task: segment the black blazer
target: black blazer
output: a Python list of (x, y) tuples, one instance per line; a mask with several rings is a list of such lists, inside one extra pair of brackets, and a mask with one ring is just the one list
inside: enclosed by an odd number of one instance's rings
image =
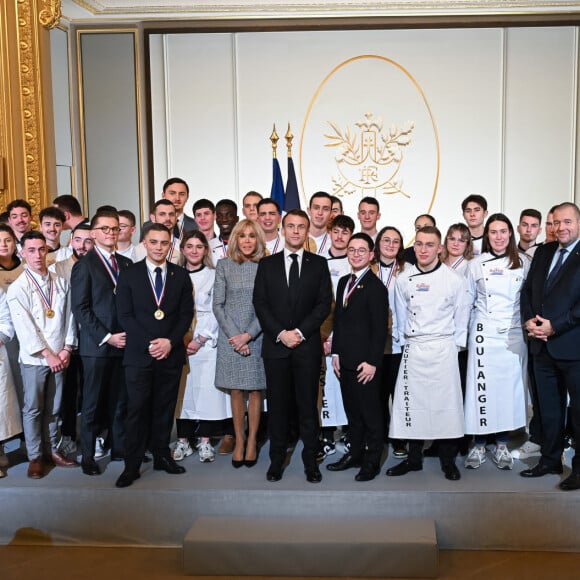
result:
[[(523, 323), (537, 315), (550, 320), (555, 333), (546, 343), (547, 350), (552, 357), (567, 360), (580, 360), (580, 241), (564, 263), (549, 293), (545, 295), (545, 282), (548, 276), (548, 271), (555, 253), (560, 245), (556, 242), (551, 242), (538, 247), (534, 255), (530, 270), (521, 292), (521, 311)], [(536, 354), (540, 351), (543, 341), (531, 339), (531, 353)]]
[(124, 365), (148, 367), (154, 360), (149, 354), (149, 342), (157, 338), (168, 338), (173, 346), (166, 363), (182, 364), (185, 362), (185, 349), (183, 339), (191, 324), (194, 313), (193, 290), (191, 280), (185, 269), (171, 263), (167, 263), (165, 294), (160, 306), (165, 315), (161, 321), (153, 317), (157, 307), (149, 280), (145, 258), (133, 265), (119, 276), (117, 291), (117, 307), (120, 324), (127, 334), (127, 340), (124, 359)]
[[(108, 344), (99, 345), (108, 333), (114, 334), (122, 332), (117, 315), (116, 300), (114, 292), (114, 285), (105, 266), (93, 248), (73, 266), (71, 274), (71, 307), (75, 318), (80, 327), (79, 336), (79, 352), (81, 356), (101, 357), (122, 356), (124, 350), (113, 347)], [(131, 260), (115, 252), (120, 274), (132, 265)]]
[(289, 291), (284, 262), (284, 252), (280, 252), (262, 259), (259, 263), (254, 285), (253, 304), (264, 334), (262, 353), (263, 358), (286, 358), (293, 352), (276, 339), (280, 332), (297, 328), (303, 333), (305, 339), (294, 351), (307, 355), (322, 357), (320, 327), (330, 312), (332, 297), (332, 287), (326, 259), (311, 253), (304, 251), (302, 261), (297, 300), (294, 307), (290, 304)]
[(369, 269), (359, 282), (350, 297), (346, 306), (343, 305), (347, 287), (350, 280), (350, 275), (343, 276), (338, 283), (334, 319), (332, 345), (332, 353), (338, 354), (340, 358), (340, 365), (346, 369), (355, 370), (361, 362), (366, 362), (377, 367), (382, 365), (384, 349), (388, 334), (388, 323), (389, 311), (388, 290), (376, 275)]

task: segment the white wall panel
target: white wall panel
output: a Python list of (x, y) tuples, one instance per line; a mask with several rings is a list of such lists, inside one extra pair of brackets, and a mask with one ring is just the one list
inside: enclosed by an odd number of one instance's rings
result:
[(507, 58), (505, 168), (505, 210), (514, 220), (518, 219), (520, 210), (529, 207), (540, 209), (544, 217), (551, 205), (563, 201), (573, 201), (576, 129), (576, 88), (577, 28), (517, 28), (507, 30)]
[[(232, 34), (178, 34), (167, 36), (165, 40), (165, 96), (167, 123), (167, 174), (155, 176), (155, 194), (160, 197), (163, 182), (169, 177), (178, 176), (186, 180), (191, 188), (190, 202), (186, 208), (189, 213), (193, 199), (204, 197), (216, 199), (227, 197), (237, 199), (236, 143), (235, 138), (234, 107), (235, 99), (232, 48)], [(165, 143), (155, 141), (154, 154)], [(154, 111), (159, 110), (154, 99)]]

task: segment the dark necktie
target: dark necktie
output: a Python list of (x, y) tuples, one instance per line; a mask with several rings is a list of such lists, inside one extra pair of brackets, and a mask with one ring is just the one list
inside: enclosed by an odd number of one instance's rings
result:
[(163, 284), (162, 271), (160, 267), (156, 267), (155, 270), (155, 291), (157, 298), (158, 301), (160, 301), (162, 292), (163, 290)]
[(546, 280), (545, 287), (545, 293), (549, 293), (553, 286), (558, 274), (561, 269), (563, 265), (565, 255), (567, 251), (565, 248), (560, 248), (560, 255), (555, 265)]
[(352, 290), (355, 285), (357, 278), (355, 274), (351, 274), (351, 279), (348, 286), (347, 293), (347, 294)]
[(111, 266), (113, 271), (116, 274), (114, 275), (118, 275), (119, 270), (118, 268), (118, 264), (115, 256), (113, 252), (110, 257)]
[(298, 294), (299, 274), (298, 255), (294, 253), (289, 256), (293, 260), (289, 271), (289, 293), (291, 302), (295, 303)]
[(178, 223), (174, 226), (173, 231), (173, 235), (176, 239), (180, 239), (180, 232), (179, 223)]

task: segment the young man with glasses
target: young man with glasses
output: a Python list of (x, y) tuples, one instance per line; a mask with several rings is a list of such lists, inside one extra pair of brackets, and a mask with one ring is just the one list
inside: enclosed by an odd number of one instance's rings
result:
[[(120, 229), (118, 214), (112, 211), (101, 211), (92, 218), (90, 234), (95, 247), (73, 266), (71, 280), (72, 309), (76, 320), (82, 329), (79, 338), (79, 351), (82, 361), (84, 376), (81, 429), (82, 470), (84, 474), (92, 476), (102, 473), (94, 458), (104, 454), (104, 448), (111, 446), (111, 459), (122, 459), (124, 454), (126, 402), (126, 392), (122, 361), (126, 337), (118, 321), (115, 294), (119, 273), (131, 266), (131, 260), (115, 252)], [(107, 431), (106, 444), (101, 436)], [(99, 449), (95, 448), (99, 437)]]
[(129, 210), (121, 210), (118, 212), (119, 218), (119, 225), (120, 229), (118, 237), (116, 251), (121, 255), (125, 256), (133, 262), (136, 261), (135, 246), (132, 242), (132, 237), (135, 233), (136, 229), (136, 219), (135, 214)]
[(367, 481), (374, 479), (380, 470), (380, 461), (384, 444), (384, 420), (380, 394), (383, 353), (388, 333), (389, 304), (387, 290), (370, 268), (374, 246), (372, 238), (363, 232), (352, 235), (348, 243), (347, 254), (352, 273), (341, 278), (337, 287), (332, 340), (332, 366), (340, 381), (343, 401), (349, 424), (350, 451), (337, 462), (326, 466), (331, 471), (340, 471), (353, 467), (361, 468), (354, 480)]

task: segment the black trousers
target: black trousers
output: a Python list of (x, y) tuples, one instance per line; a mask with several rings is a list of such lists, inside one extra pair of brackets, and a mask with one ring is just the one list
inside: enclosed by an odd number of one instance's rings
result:
[(83, 396), (81, 416), (81, 449), (84, 460), (91, 459), (94, 455), (96, 438), (105, 428), (109, 430), (108, 440), (114, 454), (120, 456), (124, 455), (125, 437), (125, 425), (127, 394), (124, 374), (121, 357), (91, 357), (83, 356), (82, 361), (84, 381), (83, 386)]
[[(438, 447), (439, 457), (442, 464), (453, 464), (458, 451), (459, 443), (460, 439), (439, 439), (438, 442)], [(414, 465), (421, 465), (423, 461), (423, 452), (424, 440), (410, 440), (409, 445), (408, 462)]]
[(381, 375), (381, 387), (380, 391), (381, 399), (381, 407), (383, 410), (385, 418), (384, 425), (384, 432), (385, 441), (388, 441), (388, 433), (390, 424), (391, 416), (389, 408), (389, 401), (393, 400), (396, 382), (401, 361), (402, 353), (384, 354), (383, 359), (383, 363)]
[(78, 404), (79, 400), (79, 394), (82, 388), (83, 380), (82, 360), (78, 353), (73, 353), (70, 359), (70, 363), (65, 374), (60, 412), (61, 422), (61, 435), (70, 437), (75, 441), (77, 434), (77, 415), (79, 408)]
[(169, 363), (165, 360), (152, 362), (148, 367), (125, 366), (127, 390), (126, 452), (125, 457), (126, 469), (138, 469), (141, 464), (145, 452), (148, 447), (155, 458), (170, 457), (170, 451), (169, 447), (182, 370), (182, 366)]
[[(561, 464), (561, 458), (564, 448), (564, 432), (566, 424), (566, 394), (570, 396), (570, 410), (569, 415), (573, 434), (576, 441), (580, 441), (580, 360), (564, 360), (554, 359), (549, 353), (544, 344), (539, 354), (534, 355), (534, 371), (542, 429), (541, 456), (540, 463), (549, 467), (555, 467)], [(572, 469), (574, 473), (580, 473), (580, 458), (576, 453), (572, 461)]]
[(379, 467), (384, 444), (384, 415), (381, 403), (381, 367), (377, 367), (373, 380), (363, 384), (357, 381), (358, 371), (341, 368), (340, 384), (343, 402), (349, 425), (350, 452), (354, 459), (363, 463), (370, 463), (375, 469)]
[(313, 357), (294, 351), (288, 357), (277, 359), (264, 358), (267, 386), (268, 414), (268, 430), (270, 441), (270, 459), (272, 464), (278, 468), (282, 466), (285, 459), (294, 405), (297, 411), (299, 434), (303, 444), (302, 460), (306, 468), (316, 467), (316, 458), (319, 448), (319, 420), (317, 404), (318, 398), (320, 367), (321, 361), (319, 356)]

